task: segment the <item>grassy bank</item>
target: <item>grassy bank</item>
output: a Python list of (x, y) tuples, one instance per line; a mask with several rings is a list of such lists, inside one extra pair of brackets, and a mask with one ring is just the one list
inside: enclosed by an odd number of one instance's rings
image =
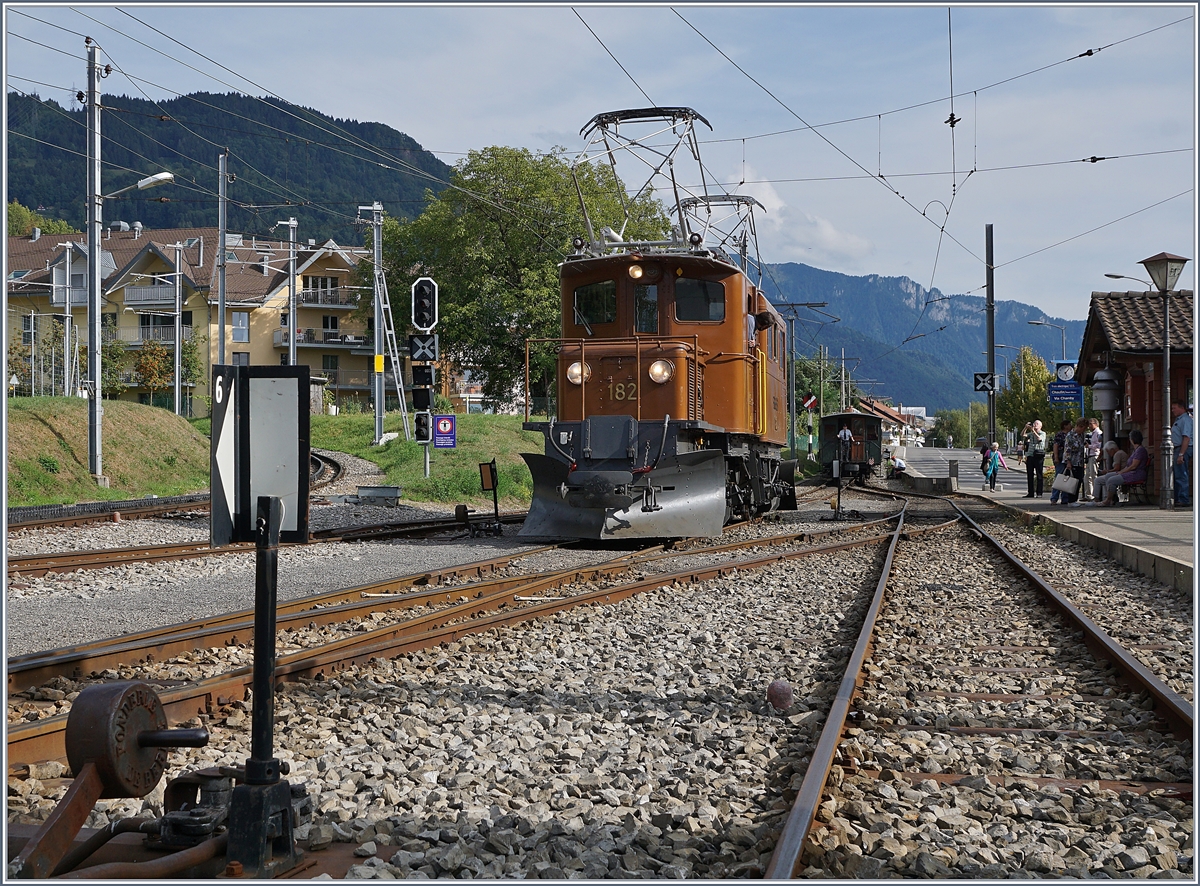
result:
[(185, 420), (163, 409), (121, 401), (105, 401), (102, 431), (102, 469), (111, 482), (108, 490), (97, 486), (88, 472), (88, 401), (79, 398), (41, 397), (33, 398), (9, 398), (7, 435), (8, 459), (7, 487), (9, 507), (137, 498), (148, 495), (169, 496), (207, 490), (209, 479), (209, 442)]
[(457, 449), (431, 449), (431, 470), (429, 479), (423, 477), (423, 446), (405, 440), (399, 413), (385, 417), (384, 431), (400, 433), (400, 437), (378, 448), (371, 445), (374, 435), (374, 416), (367, 415), (311, 416), (311, 443), (313, 447), (350, 453), (378, 464), (386, 476), (386, 484), (401, 486), (404, 499), (453, 503), (490, 504), (490, 495), (485, 499), (481, 488), (478, 464), (496, 459), (499, 477), (499, 491), (502, 507), (527, 507), (532, 495), (532, 478), (519, 452), (542, 452), (542, 435), (521, 430), (522, 417), (506, 415), (457, 415)]

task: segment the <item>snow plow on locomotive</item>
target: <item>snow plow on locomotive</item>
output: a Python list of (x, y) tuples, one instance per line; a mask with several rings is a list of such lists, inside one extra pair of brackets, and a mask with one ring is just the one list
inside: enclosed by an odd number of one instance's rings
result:
[[(561, 265), (561, 337), (527, 342), (527, 367), (531, 348), (548, 347), (556, 351), (557, 415), (545, 421), (531, 421), (527, 406), (525, 428), (543, 433), (545, 453), (523, 453), (534, 479), (534, 496), (521, 535), (602, 539), (714, 536), (730, 521), (795, 506), (794, 463), (781, 458), (787, 431), (786, 338), (782, 319), (750, 276), (753, 198), (700, 194), (676, 201), (677, 223), (663, 240), (624, 240), (623, 229), (602, 228), (598, 238), (584, 208), (588, 237), (575, 238), (573, 251)], [(694, 149), (693, 121), (704, 119), (687, 108), (652, 108), (598, 115), (585, 129), (603, 157), (615, 141), (632, 151), (640, 142), (615, 131), (619, 123), (658, 123), (657, 138), (669, 131)], [(713, 222), (713, 214), (727, 213), (725, 226)]]

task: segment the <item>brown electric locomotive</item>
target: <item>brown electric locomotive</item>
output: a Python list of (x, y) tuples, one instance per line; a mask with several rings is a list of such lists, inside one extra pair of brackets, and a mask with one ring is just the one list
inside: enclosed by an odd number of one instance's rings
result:
[[(626, 242), (619, 232), (604, 227), (599, 239), (576, 238), (574, 251), (561, 265), (562, 335), (551, 342), (557, 349), (557, 417), (548, 421), (526, 421), (524, 427), (545, 434), (545, 454), (523, 454), (534, 478), (534, 498), (521, 535), (610, 539), (719, 535), (725, 522), (795, 505), (794, 463), (780, 458), (787, 433), (786, 338), (781, 317), (746, 271), (750, 267), (746, 220), (756, 201), (724, 194), (691, 196), (677, 202), (678, 223), (667, 240)], [(685, 108), (655, 108), (601, 115), (588, 124), (593, 130), (624, 121), (668, 121), (689, 134), (697, 113)], [(713, 213), (728, 210), (736, 223), (732, 234), (711, 224)]]

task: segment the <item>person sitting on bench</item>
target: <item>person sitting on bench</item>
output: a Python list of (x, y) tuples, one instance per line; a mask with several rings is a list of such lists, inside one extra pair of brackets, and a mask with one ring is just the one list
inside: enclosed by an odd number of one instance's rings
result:
[(1138, 430), (1132, 430), (1129, 435), (1130, 442), (1136, 447), (1130, 455), (1123, 472), (1111, 472), (1103, 476), (1103, 483), (1104, 499), (1096, 505), (1102, 507), (1112, 506), (1116, 501), (1116, 493), (1118, 488), (1125, 485), (1145, 482), (1147, 474), (1148, 452), (1142, 444), (1144, 435)]

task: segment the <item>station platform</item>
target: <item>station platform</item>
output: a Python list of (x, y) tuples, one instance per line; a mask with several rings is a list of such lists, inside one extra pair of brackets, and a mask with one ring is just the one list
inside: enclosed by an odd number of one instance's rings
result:
[(981, 490), (983, 479), (979, 467), (980, 456), (973, 450), (951, 450), (908, 447), (895, 452), (906, 461), (907, 471), (916, 486), (930, 485), (945, 488), (950, 485), (950, 461), (958, 461), (958, 480), (954, 487), (959, 493), (977, 496), (997, 503), (1027, 524), (1039, 523), (1052, 526), (1058, 535), (1072, 542), (1098, 550), (1131, 569), (1184, 591), (1192, 591), (1194, 587), (1194, 551), (1197, 526), (1193, 509), (1162, 510), (1155, 506), (1122, 505), (1117, 507), (1099, 508), (1085, 503), (1076, 508), (1050, 504), (1050, 483), (1046, 483), (1043, 498), (1026, 499), (1027, 481), (1025, 469), (1006, 457), (1011, 469), (1002, 472), (995, 492)]

